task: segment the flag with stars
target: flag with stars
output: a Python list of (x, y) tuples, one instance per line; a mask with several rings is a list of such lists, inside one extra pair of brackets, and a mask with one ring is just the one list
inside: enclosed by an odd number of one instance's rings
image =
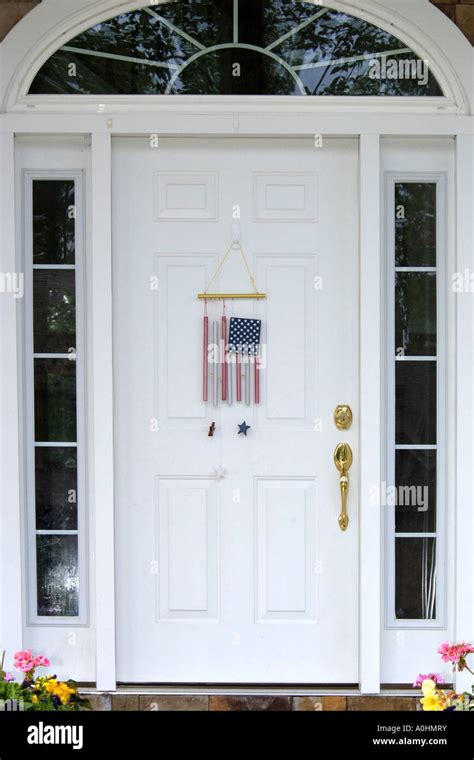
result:
[(228, 345), (229, 351), (234, 352), (238, 352), (242, 354), (257, 355), (259, 351), (261, 328), (261, 320), (254, 319), (230, 317), (230, 323)]

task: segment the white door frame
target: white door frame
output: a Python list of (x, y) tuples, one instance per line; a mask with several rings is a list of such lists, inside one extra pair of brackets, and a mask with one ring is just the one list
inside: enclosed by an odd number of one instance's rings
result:
[[(27, 73), (36, 70), (54, 49), (66, 28), (71, 33), (117, 11), (141, 6), (143, 2), (71, 0), (67, 4), (44, 0), (0, 45), (0, 61), (6, 81), (1, 82), (6, 114), (0, 115), (1, 143), (0, 229), (1, 233), (0, 272), (12, 272), (21, 252), (21, 240), (15, 240), (14, 207), (11, 190), (14, 185), (14, 134), (78, 134), (91, 136), (91, 181), (93, 214), (90, 222), (92, 271), (89, 367), (95, 423), (91, 432), (94, 496), (101, 509), (94, 510), (96, 576), (89, 589), (97, 615), (96, 642), (96, 680), (99, 690), (115, 689), (115, 609), (113, 485), (112, 339), (111, 144), (113, 135), (237, 135), (271, 136), (352, 135), (360, 138), (361, 404), (361, 506), (360, 545), (362, 559), (360, 575), (360, 686), (363, 694), (380, 691), (381, 561), (381, 515), (368, 501), (370, 486), (381, 481), (382, 397), (381, 345), (384, 323), (381, 296), (381, 213), (380, 139), (382, 135), (439, 135), (456, 137), (457, 252), (455, 269), (473, 271), (474, 216), (473, 211), (474, 141), (469, 102), (472, 51), (460, 33), (427, 1), (400, 3), (400, 13), (388, 9), (389, 0), (361, 0), (346, 2), (328, 0), (325, 5), (345, 10), (384, 25), (390, 24), (418, 50), (424, 51), (440, 64), (438, 75), (449, 97), (441, 103), (409, 102), (362, 99), (349, 104), (349, 99), (301, 103), (301, 99), (225, 98), (156, 100), (131, 99), (138, 112), (127, 113), (131, 103), (98, 98), (90, 99), (79, 109), (69, 96), (30, 109), (24, 99)], [(22, 647), (24, 616), (19, 606), (24, 548), (22, 525), (23, 482), (21, 469), (22, 445), (17, 413), (22, 407), (21, 350), (17, 348), (20, 323), (18, 303), (4, 295), (0, 299), (2, 330), (0, 337), (0, 369), (2, 424), (0, 436), (0, 479), (7, 489), (1, 506), (0, 571), (4, 616), (0, 620), (0, 638), (10, 650)], [(470, 349), (474, 324), (473, 298), (468, 294), (457, 297), (456, 333), (457, 355), (449, 358), (458, 364), (456, 429), (457, 461), (457, 594), (455, 636), (470, 639), (473, 628), (474, 525), (472, 512), (473, 486), (469, 475), (472, 459), (474, 359)], [(430, 39), (421, 29), (431, 29)]]

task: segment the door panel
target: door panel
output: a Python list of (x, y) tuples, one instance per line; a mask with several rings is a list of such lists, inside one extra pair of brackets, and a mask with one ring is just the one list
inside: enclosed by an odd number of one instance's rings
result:
[[(118, 679), (130, 682), (287, 682), (316, 683), (357, 682), (358, 494), (358, 311), (357, 142), (350, 140), (326, 140), (324, 150), (315, 149), (310, 140), (213, 139), (162, 139), (156, 151), (143, 139), (122, 138), (115, 140), (113, 168), (114, 229), (115, 381)], [(233, 236), (238, 233), (259, 289), (269, 294), (265, 301), (228, 301), (226, 316), (262, 318), (261, 404), (202, 402), (202, 304), (195, 296), (204, 289)], [(341, 504), (338, 473), (333, 462), (334, 447), (343, 440), (351, 444), (355, 458), (350, 474), (349, 529), (342, 533), (337, 522)], [(238, 252), (233, 251), (213, 288), (226, 293), (251, 289)], [(355, 421), (350, 431), (337, 431), (332, 416), (338, 403), (351, 403)], [(210, 318), (220, 318), (221, 304), (208, 304)], [(238, 425), (244, 420), (251, 426), (247, 436), (238, 435)], [(208, 437), (210, 423), (216, 422), (216, 435)]]

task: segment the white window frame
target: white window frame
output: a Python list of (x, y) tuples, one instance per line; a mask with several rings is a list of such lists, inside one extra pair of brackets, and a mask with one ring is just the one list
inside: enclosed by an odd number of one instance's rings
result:
[[(26, 574), (27, 579), (26, 590), (27, 624), (45, 626), (68, 626), (89, 625), (88, 564), (88, 522), (86, 512), (86, 440), (85, 355), (85, 278), (84, 265), (85, 215), (83, 170), (23, 170), (22, 175), (24, 217), (23, 222), (23, 238), (25, 286), (24, 303), (24, 421), (25, 443), (24, 449), (26, 478), (25, 519), (27, 539)], [(76, 443), (64, 442), (64, 446), (77, 447), (77, 530), (36, 530), (35, 487), (35, 450), (39, 442), (35, 442), (34, 421), (34, 384), (33, 271), (33, 184), (34, 180), (72, 180), (75, 186), (75, 265), (51, 265), (51, 269), (73, 269), (75, 273), (76, 333), (76, 408), (77, 433)], [(42, 616), (37, 613), (37, 575), (36, 536), (41, 535), (78, 535), (79, 600), (79, 616)], [(40, 355), (44, 357), (67, 358), (64, 354)], [(48, 446), (60, 446), (63, 442), (46, 442)]]
[[(404, 448), (433, 449), (437, 450), (436, 491), (436, 531), (424, 534), (420, 532), (395, 534), (395, 506), (385, 506), (385, 629), (445, 629), (447, 621), (447, 507), (448, 500), (447, 475), (447, 419), (448, 397), (447, 366), (447, 302), (448, 298), (447, 261), (447, 174), (443, 172), (430, 173), (410, 172), (385, 172), (385, 276), (386, 327), (385, 331), (386, 417), (385, 483), (390, 486), (395, 484), (395, 408), (396, 401), (395, 374), (396, 360), (394, 347), (395, 343), (395, 184), (405, 182), (436, 183), (436, 266), (430, 270), (436, 272), (437, 306), (437, 440), (436, 446), (427, 445), (399, 447)], [(432, 619), (397, 619), (395, 613), (395, 542), (398, 535), (402, 538), (436, 538), (436, 617)]]

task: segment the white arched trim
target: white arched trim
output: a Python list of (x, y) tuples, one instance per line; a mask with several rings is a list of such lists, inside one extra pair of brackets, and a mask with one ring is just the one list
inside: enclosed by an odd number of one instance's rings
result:
[[(146, 0), (101, 0), (94, 2), (87, 0), (69, 0), (67, 9), (56, 0), (43, 0), (7, 37), (4, 43), (5, 61), (11, 60), (10, 51), (18, 60), (5, 87), (3, 102), (5, 111), (75, 111), (96, 112), (98, 103), (107, 105), (107, 112), (120, 111), (132, 102), (139, 111), (143, 102), (147, 105), (142, 109), (149, 112), (172, 103), (176, 109), (178, 98), (190, 105), (195, 100), (202, 105), (209, 101), (215, 109), (217, 98), (223, 106), (227, 100), (235, 106), (236, 96), (172, 96), (60, 95), (27, 95), (30, 85), (40, 68), (56, 50), (93, 25), (116, 15), (147, 6)], [(298, 99), (300, 107), (328, 110), (334, 107), (340, 110), (342, 103), (351, 109), (395, 110), (446, 111), (465, 114), (469, 113), (469, 100), (459, 74), (444, 50), (459, 48), (459, 44), (465, 44), (467, 61), (469, 43), (452, 24), (453, 39), (442, 47), (440, 40), (427, 35), (418, 22), (409, 18), (410, 6), (403, 4), (403, 14), (383, 6), (384, 0), (325, 0), (325, 6), (362, 18), (396, 36), (420, 58), (429, 61), (430, 69), (444, 91), (444, 97), (352, 97), (348, 96), (336, 97), (320, 96)], [(284, 96), (275, 98), (266, 96), (266, 100), (283, 104), (295, 99)], [(430, 12), (440, 13), (431, 5), (423, 10), (432, 22), (435, 18)], [(17, 42), (25, 51), (22, 58), (18, 54)], [(237, 99), (243, 106), (248, 98), (242, 96)], [(471, 76), (466, 71), (464, 80)], [(312, 0), (317, 6), (322, 3)]]

